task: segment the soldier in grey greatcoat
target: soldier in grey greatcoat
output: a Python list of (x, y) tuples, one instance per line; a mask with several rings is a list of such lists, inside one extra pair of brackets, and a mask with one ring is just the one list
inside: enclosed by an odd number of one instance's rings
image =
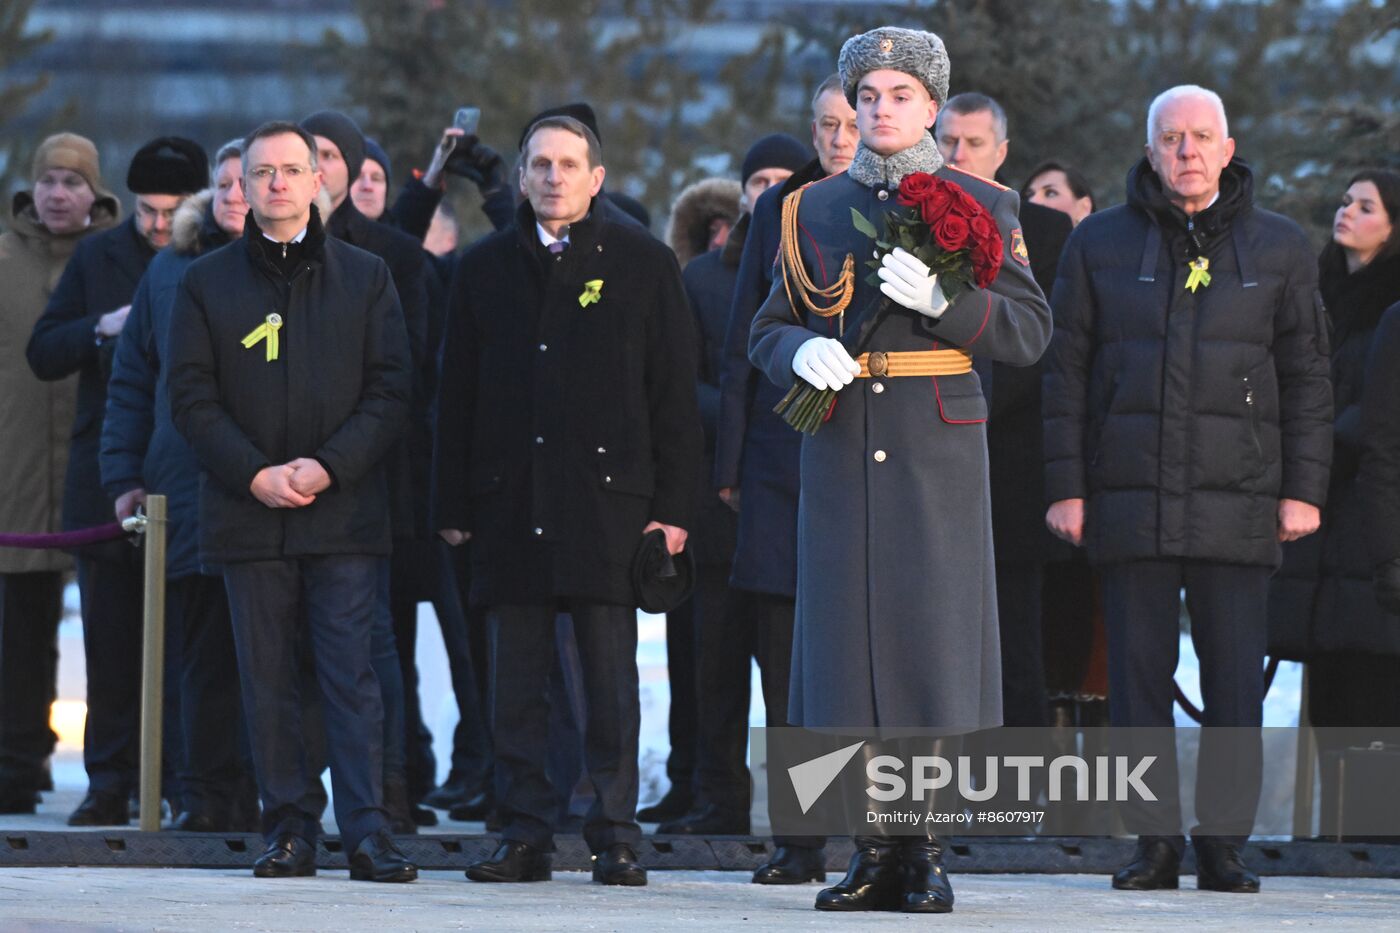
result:
[[(985, 434), (987, 402), (968, 356), (1025, 366), (1036, 361), (1050, 340), (1050, 311), (1031, 275), (1017, 216), (1018, 195), (998, 185), (946, 166), (929, 132), (947, 95), (949, 63), (942, 41), (931, 33), (884, 27), (847, 40), (838, 66), (846, 95), (855, 108), (862, 142), (848, 171), (803, 188), (792, 232), (802, 267), (790, 292), (781, 274), (752, 328), (749, 357), (773, 381), (786, 388), (798, 378), (839, 391), (828, 421), (802, 443), (797, 602), (789, 719), (807, 727), (919, 727), (946, 734), (1001, 725), (1001, 684)], [(1002, 268), (988, 289), (972, 286), (950, 303), (925, 265), (902, 250), (883, 259), (879, 289), (865, 281), (864, 264), (874, 244), (852, 224), (852, 207), (882, 230), (902, 178), (923, 171), (961, 187), (992, 214), (1005, 245)], [(953, 906), (937, 838), (860, 837), (847, 879), (817, 896), (818, 909), (895, 909), (943, 913)], [(808, 300), (829, 304), (814, 293), (835, 286), (848, 256), (855, 257), (851, 298), (843, 313), (825, 317), (809, 310)], [(915, 377), (891, 376), (915, 361), (910, 352), (944, 351), (920, 358)], [(873, 351), (864, 368), (851, 356), (858, 344)], [(813, 291), (798, 294), (804, 277)]]

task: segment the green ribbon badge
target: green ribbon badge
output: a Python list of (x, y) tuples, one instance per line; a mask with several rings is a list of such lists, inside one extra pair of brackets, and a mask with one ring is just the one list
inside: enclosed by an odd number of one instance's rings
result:
[(242, 345), (246, 348), (251, 348), (261, 341), (265, 341), (266, 361), (271, 362), (278, 359), (279, 351), (279, 341), (278, 332), (283, 325), (282, 317), (276, 313), (271, 313), (266, 316), (265, 323), (261, 324), (242, 339)]
[(578, 297), (578, 301), (581, 308), (585, 308), (592, 304), (601, 300), (601, 289), (604, 283), (602, 279), (595, 279), (584, 282), (584, 290)]
[(1208, 271), (1209, 263), (1208, 259), (1204, 257), (1199, 257), (1188, 262), (1190, 272), (1184, 287), (1194, 294), (1198, 287), (1208, 287), (1211, 283), (1211, 277)]

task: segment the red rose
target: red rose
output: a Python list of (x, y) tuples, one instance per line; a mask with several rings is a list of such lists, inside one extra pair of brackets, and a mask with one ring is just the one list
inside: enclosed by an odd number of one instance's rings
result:
[(937, 180), (933, 175), (923, 172), (915, 172), (904, 177), (899, 186), (898, 193), (898, 203), (907, 206), (916, 206), (926, 198), (937, 186)]
[(982, 288), (988, 288), (996, 278), (1003, 261), (1004, 244), (999, 232), (994, 229), (993, 236), (980, 242), (973, 252), (973, 266), (977, 285)]
[(999, 232), (994, 220), (985, 212), (980, 212), (977, 216), (973, 217), (970, 222), (972, 238), (979, 244), (983, 244), (994, 237), (999, 237)]
[(919, 207), (922, 219), (925, 224), (932, 227), (939, 223), (949, 212), (955, 201), (946, 190), (934, 190), (920, 203)]
[(968, 221), (957, 214), (950, 211), (932, 228), (934, 237), (940, 247), (949, 252), (955, 252), (963, 248), (967, 243), (971, 230)]

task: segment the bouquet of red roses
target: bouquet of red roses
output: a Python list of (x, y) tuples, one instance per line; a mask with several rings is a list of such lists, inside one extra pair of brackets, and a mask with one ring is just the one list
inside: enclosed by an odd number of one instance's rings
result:
[[(896, 201), (904, 208), (886, 212), (883, 236), (859, 210), (851, 207), (852, 221), (857, 230), (875, 241), (875, 258), (866, 263), (872, 270), (866, 281), (879, 287), (878, 273), (884, 255), (900, 247), (917, 257), (938, 275), (942, 292), (950, 304), (973, 283), (982, 289), (991, 286), (1002, 264), (1004, 244), (995, 220), (985, 208), (960, 187), (923, 171), (907, 175), (900, 184)], [(819, 390), (800, 378), (774, 409), (794, 428), (812, 435), (829, 416), (837, 394), (831, 389)], [(884, 315), (892, 304), (886, 297), (876, 315)], [(865, 331), (873, 335), (879, 320)], [(865, 348), (863, 343), (852, 354), (858, 356)]]

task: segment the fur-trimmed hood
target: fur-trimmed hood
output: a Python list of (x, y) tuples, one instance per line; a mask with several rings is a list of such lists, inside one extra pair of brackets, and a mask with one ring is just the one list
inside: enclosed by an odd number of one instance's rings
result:
[[(172, 221), (172, 234), (171, 245), (177, 253), (188, 255), (201, 253), (207, 249), (209, 240), (216, 239), (221, 243), (228, 239), (227, 235), (218, 229), (210, 212), (215, 191), (210, 187), (187, 198), (180, 204)], [(314, 202), (324, 218), (332, 212), (330, 198), (323, 187)]]
[(710, 178), (694, 183), (683, 190), (674, 202), (666, 233), (666, 242), (674, 250), (682, 269), (693, 259), (709, 250), (709, 225), (714, 218), (723, 217), (736, 224), (740, 213), (739, 205), (742, 188), (736, 180), (722, 178)]

